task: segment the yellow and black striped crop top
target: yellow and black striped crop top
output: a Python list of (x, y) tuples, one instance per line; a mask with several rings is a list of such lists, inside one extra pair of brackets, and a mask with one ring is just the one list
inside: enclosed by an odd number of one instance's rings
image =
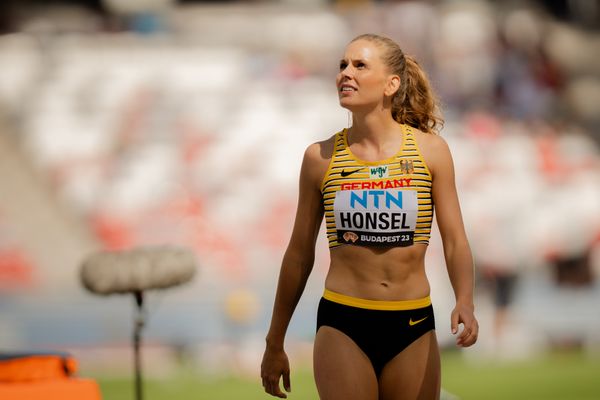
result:
[(431, 192), (432, 184), (432, 177), (419, 150), (410, 126), (402, 125), (403, 138), (401, 147), (397, 154), (385, 160), (374, 162), (360, 160), (349, 149), (346, 128), (335, 135), (333, 154), (321, 187), (329, 248), (333, 248), (343, 244), (366, 246), (409, 246), (416, 242), (428, 244), (429, 240), (434, 210)]

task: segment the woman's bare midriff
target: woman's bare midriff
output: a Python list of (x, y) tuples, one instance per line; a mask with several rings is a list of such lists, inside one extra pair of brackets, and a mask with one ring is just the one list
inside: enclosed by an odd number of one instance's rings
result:
[(425, 271), (424, 261), (427, 244), (415, 244), (408, 247), (384, 248), (372, 248), (359, 246), (343, 245), (331, 250), (331, 263), (324, 286), (331, 291), (358, 298), (376, 300), (409, 300), (422, 298), (428, 296), (430, 292), (430, 288)]

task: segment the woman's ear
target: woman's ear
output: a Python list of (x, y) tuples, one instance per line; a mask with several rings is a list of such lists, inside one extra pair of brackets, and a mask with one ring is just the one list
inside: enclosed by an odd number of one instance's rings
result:
[(400, 77), (397, 75), (390, 75), (388, 79), (384, 93), (387, 96), (392, 96), (399, 90), (400, 86)]

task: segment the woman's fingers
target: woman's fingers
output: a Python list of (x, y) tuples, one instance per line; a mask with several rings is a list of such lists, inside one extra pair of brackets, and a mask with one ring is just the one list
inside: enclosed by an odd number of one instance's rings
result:
[(451, 315), (451, 330), (452, 334), (456, 334), (458, 331), (459, 315), (457, 311), (453, 311)]
[(289, 371), (284, 371), (283, 376), (283, 382), (284, 388), (288, 393), (291, 392), (291, 388), (290, 373)]
[(289, 363), (285, 352), (281, 351), (271, 351), (268, 348), (263, 356), (263, 360), (261, 364), (261, 375), (262, 385), (266, 393), (281, 398), (287, 398), (287, 395), (280, 389), (280, 381), (282, 377), (285, 390), (289, 392), (291, 387), (290, 382), (290, 372)]
[[(266, 393), (281, 398), (287, 398), (287, 396), (281, 389), (279, 383), (279, 376), (272, 376), (268, 377), (262, 377), (262, 384)], [(286, 383), (287, 379), (287, 385), (286, 389), (289, 393), (290, 389), (289, 372), (283, 372), (284, 384), (285, 387)]]
[(468, 347), (472, 345), (476, 342), (478, 336), (478, 332), (479, 328), (476, 319), (472, 319), (469, 324), (464, 324), (464, 328), (463, 330), (457, 339), (457, 345), (464, 347)]
[(477, 340), (479, 328), (478, 323), (472, 311), (472, 310), (457, 307), (451, 314), (451, 323), (452, 333), (456, 335), (459, 331), (458, 326), (460, 323), (464, 327), (456, 339), (456, 345), (463, 347), (468, 347), (474, 344)]

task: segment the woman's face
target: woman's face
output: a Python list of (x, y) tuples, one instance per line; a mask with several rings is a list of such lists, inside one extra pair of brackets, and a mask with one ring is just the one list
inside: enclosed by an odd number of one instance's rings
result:
[[(380, 46), (367, 40), (358, 40), (348, 45), (340, 62), (340, 68), (336, 80), (340, 105), (352, 111), (367, 106), (373, 106), (383, 102), (384, 96), (393, 94), (392, 82), (392, 77), (382, 59)], [(395, 76), (396, 81), (400, 80)]]

